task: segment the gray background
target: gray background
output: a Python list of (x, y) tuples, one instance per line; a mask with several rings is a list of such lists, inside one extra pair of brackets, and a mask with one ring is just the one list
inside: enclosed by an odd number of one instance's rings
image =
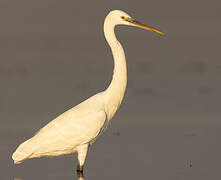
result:
[(0, 179), (45, 180), (69, 180), (78, 179), (75, 173), (76, 163), (76, 155), (72, 155), (47, 159), (46, 158), (29, 160), (20, 165), (13, 165), (11, 154), (21, 142), (29, 138), (40, 128), (61, 113), (108, 86), (111, 79), (113, 66), (112, 56), (103, 36), (103, 20), (109, 11), (115, 9), (122, 9), (135, 18), (149, 25), (159, 28), (166, 33), (166, 37), (160, 37), (152, 33), (137, 28), (121, 26), (116, 29), (116, 34), (124, 46), (128, 64), (128, 86), (122, 106), (112, 121), (107, 132), (90, 148), (85, 169), (85, 180), (141, 179), (154, 180), (198, 180), (218, 180), (221, 176), (220, 168), (221, 164), (220, 149), (221, 123), (220, 119), (221, 93), (221, 63), (220, 59), (221, 5), (220, 1), (198, 0), (130, 0), (94, 1), (54, 0), (0, 0), (0, 131)]

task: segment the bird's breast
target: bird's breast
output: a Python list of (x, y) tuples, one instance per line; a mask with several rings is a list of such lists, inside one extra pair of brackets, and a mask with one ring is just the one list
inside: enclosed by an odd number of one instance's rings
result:
[(106, 109), (106, 113), (108, 117), (108, 120), (111, 120), (119, 108), (119, 107), (121, 103), (121, 101), (115, 101), (115, 103), (113, 103), (113, 102), (108, 105)]

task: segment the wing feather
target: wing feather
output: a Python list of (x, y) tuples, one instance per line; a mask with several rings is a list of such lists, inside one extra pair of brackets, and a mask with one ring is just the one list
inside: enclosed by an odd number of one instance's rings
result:
[(104, 124), (105, 123), (106, 115), (104, 111), (100, 111), (96, 112), (90, 113), (83, 117), (76, 119), (72, 119), (61, 121), (55, 121), (52, 123), (46, 128), (40, 131), (37, 135), (32, 138), (32, 140), (36, 146), (34, 154), (37, 153), (47, 153), (57, 151), (68, 151), (72, 149), (74, 150), (74, 148), (81, 144), (88, 143), (98, 135)]
[(97, 137), (105, 123), (106, 118), (106, 114), (103, 108), (104, 106), (103, 102), (102, 93), (98, 93), (90, 98), (69, 110), (65, 112), (50, 122), (44, 127), (34, 136), (30, 139), (20, 145), (13, 154), (14, 163), (15, 162), (19, 163), (26, 159), (37, 157), (48, 156), (56, 156), (75, 152), (75, 148), (79, 145), (86, 143), (88, 143)]

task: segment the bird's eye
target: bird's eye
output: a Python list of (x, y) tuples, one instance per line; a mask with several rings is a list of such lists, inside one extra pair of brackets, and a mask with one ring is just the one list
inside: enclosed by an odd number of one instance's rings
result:
[(120, 17), (125, 20), (126, 18), (123, 16)]

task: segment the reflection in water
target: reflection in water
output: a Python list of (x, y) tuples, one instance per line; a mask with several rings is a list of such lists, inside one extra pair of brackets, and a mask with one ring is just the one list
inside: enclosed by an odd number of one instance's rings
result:
[[(83, 173), (81, 172), (77, 172), (78, 180), (85, 180), (84, 177)], [(24, 179), (18, 178), (14, 178), (14, 180), (22, 180)]]

